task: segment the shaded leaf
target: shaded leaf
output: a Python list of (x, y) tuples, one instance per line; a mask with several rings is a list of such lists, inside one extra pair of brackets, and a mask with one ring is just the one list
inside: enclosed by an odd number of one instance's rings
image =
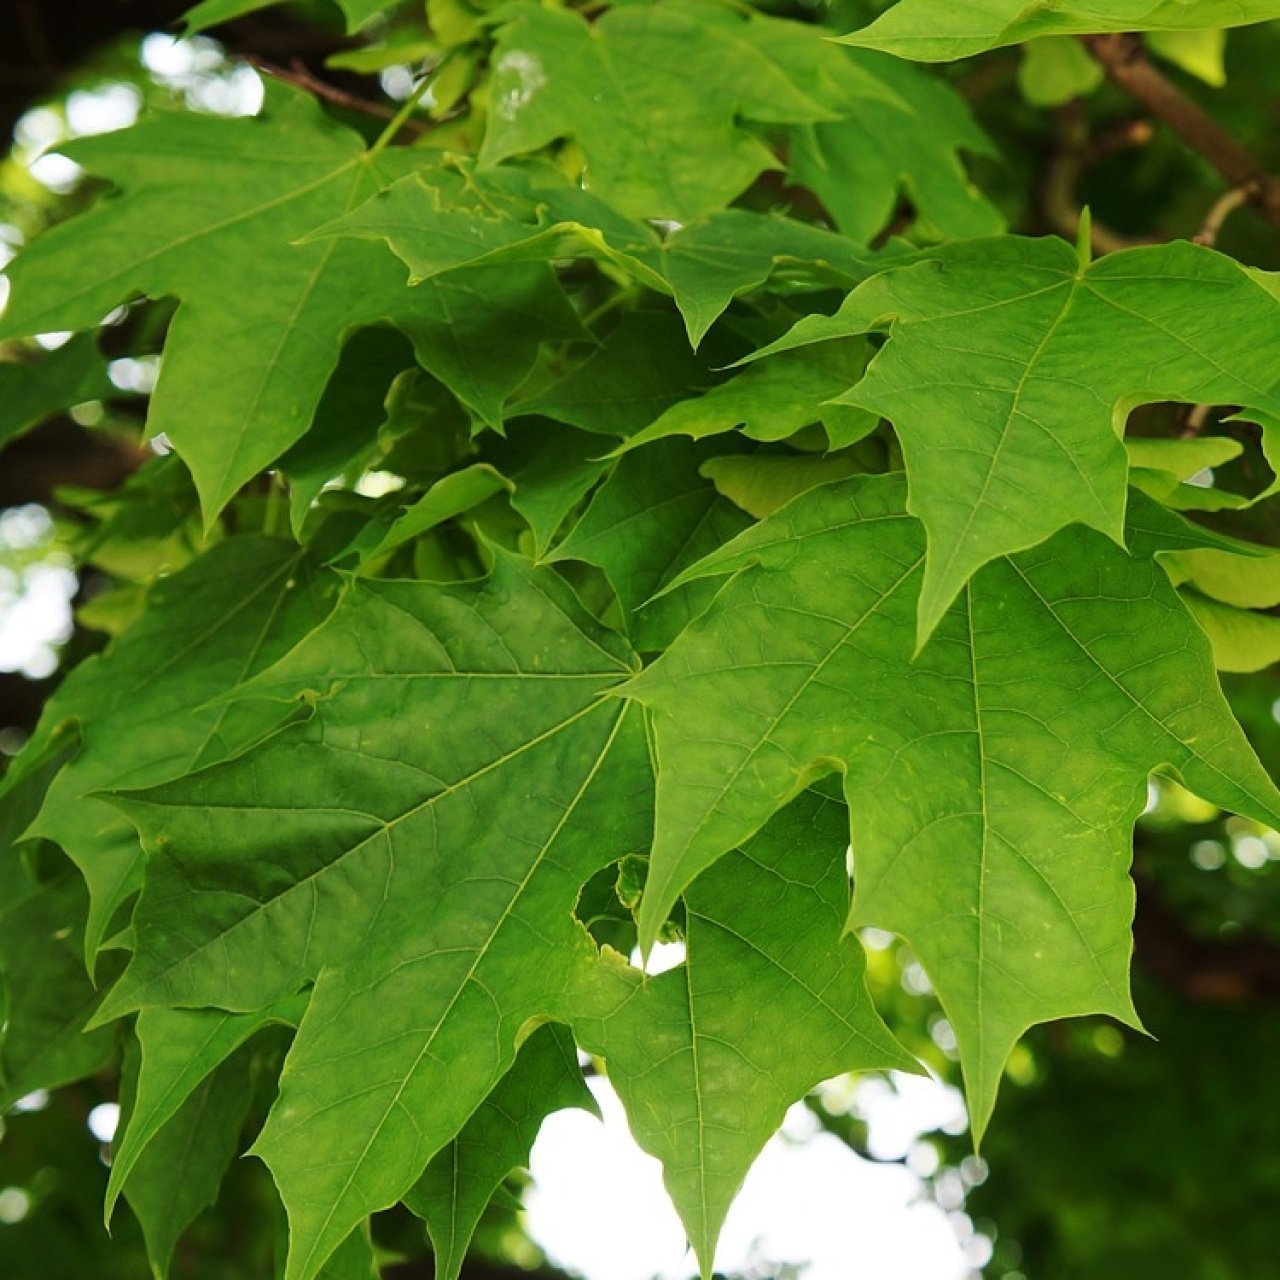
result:
[(82, 403), (116, 394), (106, 372), (106, 365), (92, 336), (84, 335), (72, 339), (54, 351), (43, 353), (37, 359), (0, 362), (0, 445), (5, 444), (56, 413)]
[(586, 1086), (571, 1035), (563, 1028), (551, 1024), (535, 1030), (522, 1046), (511, 1068), (470, 1118), (459, 1135), (435, 1157), (405, 1197), (405, 1204), (426, 1223), (435, 1256), (435, 1280), (458, 1280), (468, 1248), (484, 1210), (506, 1177), (515, 1169), (525, 1167), (543, 1119), (557, 1111), (575, 1106), (598, 1114), (598, 1106)]
[(605, 573), (625, 612), (633, 644), (641, 651), (662, 649), (713, 594), (704, 584), (694, 584), (654, 600), (684, 569), (741, 531), (750, 522), (699, 473), (699, 465), (712, 455), (713, 449), (678, 439), (659, 449), (640, 450), (624, 456), (613, 475), (600, 487), (585, 512), (553, 554), (555, 560), (578, 559), (597, 566)]

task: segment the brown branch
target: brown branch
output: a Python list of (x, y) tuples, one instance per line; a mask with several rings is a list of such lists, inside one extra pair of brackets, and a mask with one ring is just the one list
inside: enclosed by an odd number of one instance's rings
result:
[(1142, 40), (1131, 34), (1081, 36), (1082, 44), (1102, 67), (1109, 79), (1177, 133), (1189, 146), (1207, 160), (1229, 184), (1245, 193), (1249, 202), (1268, 220), (1280, 226), (1280, 179), (1266, 171), (1253, 154), (1161, 73), (1147, 56)]
[[(295, 59), (288, 69), (256, 56), (248, 55), (245, 60), (261, 73), (302, 88), (324, 100), (353, 111), (388, 121), (395, 117), (396, 112), (384, 104), (351, 93), (318, 78), (300, 60)], [(402, 123), (402, 128), (417, 134), (425, 133), (431, 127), (424, 122), (408, 119)]]

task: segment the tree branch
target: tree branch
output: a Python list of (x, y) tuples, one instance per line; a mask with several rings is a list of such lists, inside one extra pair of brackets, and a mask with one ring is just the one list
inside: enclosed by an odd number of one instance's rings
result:
[[(301, 87), (317, 97), (353, 111), (388, 121), (395, 119), (396, 111), (388, 106), (356, 95), (327, 82), (314, 75), (300, 59), (294, 59), (290, 68), (282, 67), (255, 55), (247, 54), (244, 59), (260, 73)], [(430, 127), (421, 121), (407, 119), (401, 122), (401, 127), (415, 133), (424, 133)]]
[(1171, 128), (1195, 151), (1204, 157), (1232, 187), (1240, 190), (1254, 207), (1270, 221), (1280, 226), (1280, 179), (1266, 171), (1246, 148), (1171, 82), (1151, 63), (1139, 38), (1131, 34), (1081, 36), (1082, 44), (1102, 67), (1109, 79)]

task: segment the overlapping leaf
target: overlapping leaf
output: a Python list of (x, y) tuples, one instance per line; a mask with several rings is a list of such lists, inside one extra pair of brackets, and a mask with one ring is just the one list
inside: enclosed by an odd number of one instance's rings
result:
[(576, 1107), (598, 1114), (598, 1106), (586, 1086), (571, 1035), (562, 1027), (552, 1024), (536, 1029), (522, 1046), (514, 1064), (472, 1116), (460, 1134), (434, 1158), (405, 1198), (405, 1204), (425, 1221), (435, 1257), (435, 1280), (458, 1280), (469, 1244), (485, 1208), (511, 1170), (526, 1166), (543, 1119), (557, 1111)]
[(699, 473), (699, 465), (714, 454), (712, 450), (687, 441), (671, 441), (665, 448), (639, 451), (625, 456), (612, 476), (599, 488), (581, 518), (555, 550), (554, 560), (583, 560), (602, 569), (622, 605), (632, 643), (642, 652), (660, 650), (698, 613), (711, 594), (705, 584), (695, 584), (661, 595), (680, 572), (742, 530), (750, 522)]
[(1240, 26), (1280, 18), (1280, 5), (1273, 0), (1070, 0), (983, 0), (956, 5), (947, 0), (899, 0), (896, 5), (870, 25), (844, 38), (847, 42), (921, 61), (947, 61), (1043, 36), (1151, 30), (1168, 31)]
[(250, 687), (258, 697), (311, 691), (315, 715), (221, 765), (119, 800), (143, 830), (152, 861), (135, 921), (138, 949), (106, 1012), (158, 1004), (255, 1010), (317, 979), (281, 1080), (281, 1095), (257, 1146), (282, 1188), (293, 1232), (289, 1277), (310, 1277), (364, 1216), (402, 1196), (510, 1066), (521, 1032), (531, 1021), (561, 1015), (570, 975), (592, 946), (570, 915), (580, 886), (601, 866), (648, 843), (648, 765), (637, 715), (607, 693), (629, 674), (625, 648), (591, 623), (556, 576), (501, 555), (490, 580), (453, 588), (407, 583), (354, 584), (326, 626)]
[(751, 840), (701, 877), (685, 895), (687, 959), (683, 965), (648, 981), (620, 963), (592, 973), (594, 989), (580, 994), (575, 1030), (584, 1045), (605, 1057), (638, 1142), (663, 1162), (667, 1188), (680, 1214), (705, 1276), (710, 1276), (717, 1237), (729, 1207), (756, 1156), (781, 1123), (787, 1107), (823, 1079), (851, 1070), (917, 1069), (876, 1014), (863, 980), (865, 961), (857, 939), (841, 936), (848, 901), (846, 813), (840, 802), (810, 793), (795, 802)]
[(0, 362), (0, 444), (6, 443), (55, 413), (112, 394), (114, 390), (107, 376), (105, 363), (93, 339), (86, 334), (37, 359)]
[(838, 113), (820, 96), (823, 86), (802, 82), (790, 57), (796, 44), (821, 49), (811, 29), (756, 17), (744, 19), (722, 8), (668, 4), (612, 7), (591, 24), (574, 12), (522, 5), (500, 33), (491, 60), (490, 114), (479, 160), (485, 165), (538, 150), (559, 139), (573, 137), (586, 155), (591, 190), (634, 217), (688, 220), (724, 207), (764, 170), (777, 162), (759, 139), (738, 126), (738, 119), (770, 124), (831, 119)]
[(654, 710), (659, 782), (651, 877), (641, 909), (642, 936), (651, 941), (677, 894), (704, 868), (761, 826), (773, 811), (822, 773), (840, 771), (850, 804), (856, 883), (850, 923), (875, 925), (904, 935), (928, 970), (957, 1034), (975, 1133), (986, 1127), (1007, 1053), (1028, 1025), (1051, 1018), (1099, 1011), (1134, 1023), (1127, 981), (1133, 896), (1126, 874), (1130, 828), (1142, 806), (1148, 772), (1163, 767), (1207, 799), (1269, 823), (1280, 821), (1280, 796), (1253, 755), (1214, 682), (1208, 646), (1152, 557), (1131, 557), (1099, 535), (1074, 531), (981, 571), (913, 662), (913, 620), (924, 564), (923, 530), (906, 512), (900, 476), (836, 482), (805, 494), (689, 571), (693, 575), (737, 573), (711, 606), (629, 690)]
[(916, 212), (917, 226), (934, 238), (961, 238), (994, 234), (1004, 229), (1003, 217), (967, 176), (961, 153), (992, 157), (996, 149), (968, 113), (967, 105), (947, 84), (893, 59), (863, 51), (851, 67), (882, 86), (882, 94), (861, 93), (840, 120), (795, 128), (789, 168), (795, 181), (817, 194), (841, 230), (860, 243), (867, 243), (889, 223), (900, 195), (905, 194)]
[(65, 148), (68, 155), (116, 185), (122, 193), (41, 237), (12, 267), (13, 294), (0, 326), (0, 336), (95, 327), (116, 304), (135, 294), (179, 297), (148, 419), (149, 431), (164, 433), (191, 467), (209, 522), (247, 480), (274, 461), (308, 429), (346, 336), (361, 327), (391, 320), (413, 340), (419, 359), (481, 417), (496, 422), (504, 399), (526, 375), (541, 341), (576, 334), (578, 325), (545, 266), (461, 274), (406, 290), (401, 269), (384, 247), (355, 240), (294, 243), (420, 164), (408, 150), (368, 151), (356, 135), (327, 121), (312, 99), (275, 89), (261, 119), (228, 119), (180, 113), (156, 116), (127, 131), (78, 140)]
[(289, 711), (277, 704), (235, 708), (217, 699), (228, 689), (270, 665), (324, 619), (336, 600), (337, 577), (313, 567), (292, 543), (277, 539), (242, 537), (218, 545), (190, 567), (155, 586), (142, 616), (106, 653), (82, 663), (51, 699), (28, 753), (37, 755), (64, 721), (79, 723), (82, 748), (54, 779), (28, 834), (58, 843), (79, 867), (91, 893), (84, 945), (91, 960), (116, 913), (141, 882), (141, 853), (133, 827), (97, 794), (108, 788), (152, 784), (214, 760), (276, 727)]
[(889, 342), (845, 400), (890, 418), (902, 443), (910, 485), (910, 508), (929, 532), (929, 552), (920, 601), (920, 639), (926, 639), (971, 574), (995, 557), (1033, 546), (1070, 523), (1080, 523), (1122, 539), (1128, 464), (1120, 435), (1128, 411), (1139, 404), (1167, 400), (1227, 404), (1274, 415), (1280, 403), (1280, 376), (1271, 357), (1271, 335), (1280, 340), (1280, 304), (1258, 275), (1211, 251), (1181, 243), (1115, 253), (1085, 267), (1062, 240), (1009, 238), (947, 245), (925, 261), (885, 271), (854, 291), (834, 317), (807, 317), (766, 353), (876, 329), (888, 330)]
[[(689, 340), (696, 346), (733, 298), (761, 286), (780, 268), (819, 284), (857, 283), (893, 254), (872, 254), (853, 240), (797, 220), (738, 209), (722, 210), (663, 233), (647, 222), (625, 216), (590, 191), (568, 185), (555, 172), (538, 169), (471, 173), (441, 168), (406, 177), (313, 234), (320, 239), (345, 236), (385, 240), (409, 268), (414, 284), (466, 267), (593, 256), (632, 275), (643, 285), (671, 295), (685, 319)], [(892, 203), (897, 186), (876, 189), (878, 205)]]

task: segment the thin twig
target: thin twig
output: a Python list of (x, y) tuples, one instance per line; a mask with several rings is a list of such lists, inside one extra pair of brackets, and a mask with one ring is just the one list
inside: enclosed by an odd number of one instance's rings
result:
[(425, 74), (417, 86), (395, 113), (386, 127), (370, 147), (369, 152), (371, 157), (379, 153), (394, 140), (401, 130), (407, 128), (411, 131), (420, 134), (430, 126), (412, 119), (412, 114), (430, 89), (433, 77)]
[(1209, 209), (1199, 231), (1194, 238), (1195, 243), (1209, 247), (1214, 247), (1225, 222), (1232, 212), (1249, 202), (1252, 197), (1250, 189), (1245, 187), (1236, 187), (1222, 194)]
[(1201, 403), (1192, 406), (1188, 410), (1181, 430), (1179, 434), (1180, 439), (1193, 439), (1198, 437), (1207, 425), (1213, 409), (1212, 405), (1205, 403)]
[[(353, 111), (388, 121), (394, 120), (397, 112), (384, 104), (360, 97), (320, 79), (311, 73), (304, 64), (296, 59), (288, 69), (258, 57), (250, 55), (246, 59), (255, 69), (264, 74), (302, 88), (325, 100)], [(429, 126), (422, 122), (410, 120), (403, 122), (403, 126), (419, 133), (425, 132)]]
[(1266, 171), (1248, 149), (1166, 78), (1148, 57), (1141, 40), (1131, 34), (1081, 36), (1082, 44), (1102, 67), (1109, 79), (1171, 128), (1194, 150), (1206, 159), (1232, 187), (1246, 191), (1248, 201), (1268, 220), (1280, 226), (1280, 179)]

